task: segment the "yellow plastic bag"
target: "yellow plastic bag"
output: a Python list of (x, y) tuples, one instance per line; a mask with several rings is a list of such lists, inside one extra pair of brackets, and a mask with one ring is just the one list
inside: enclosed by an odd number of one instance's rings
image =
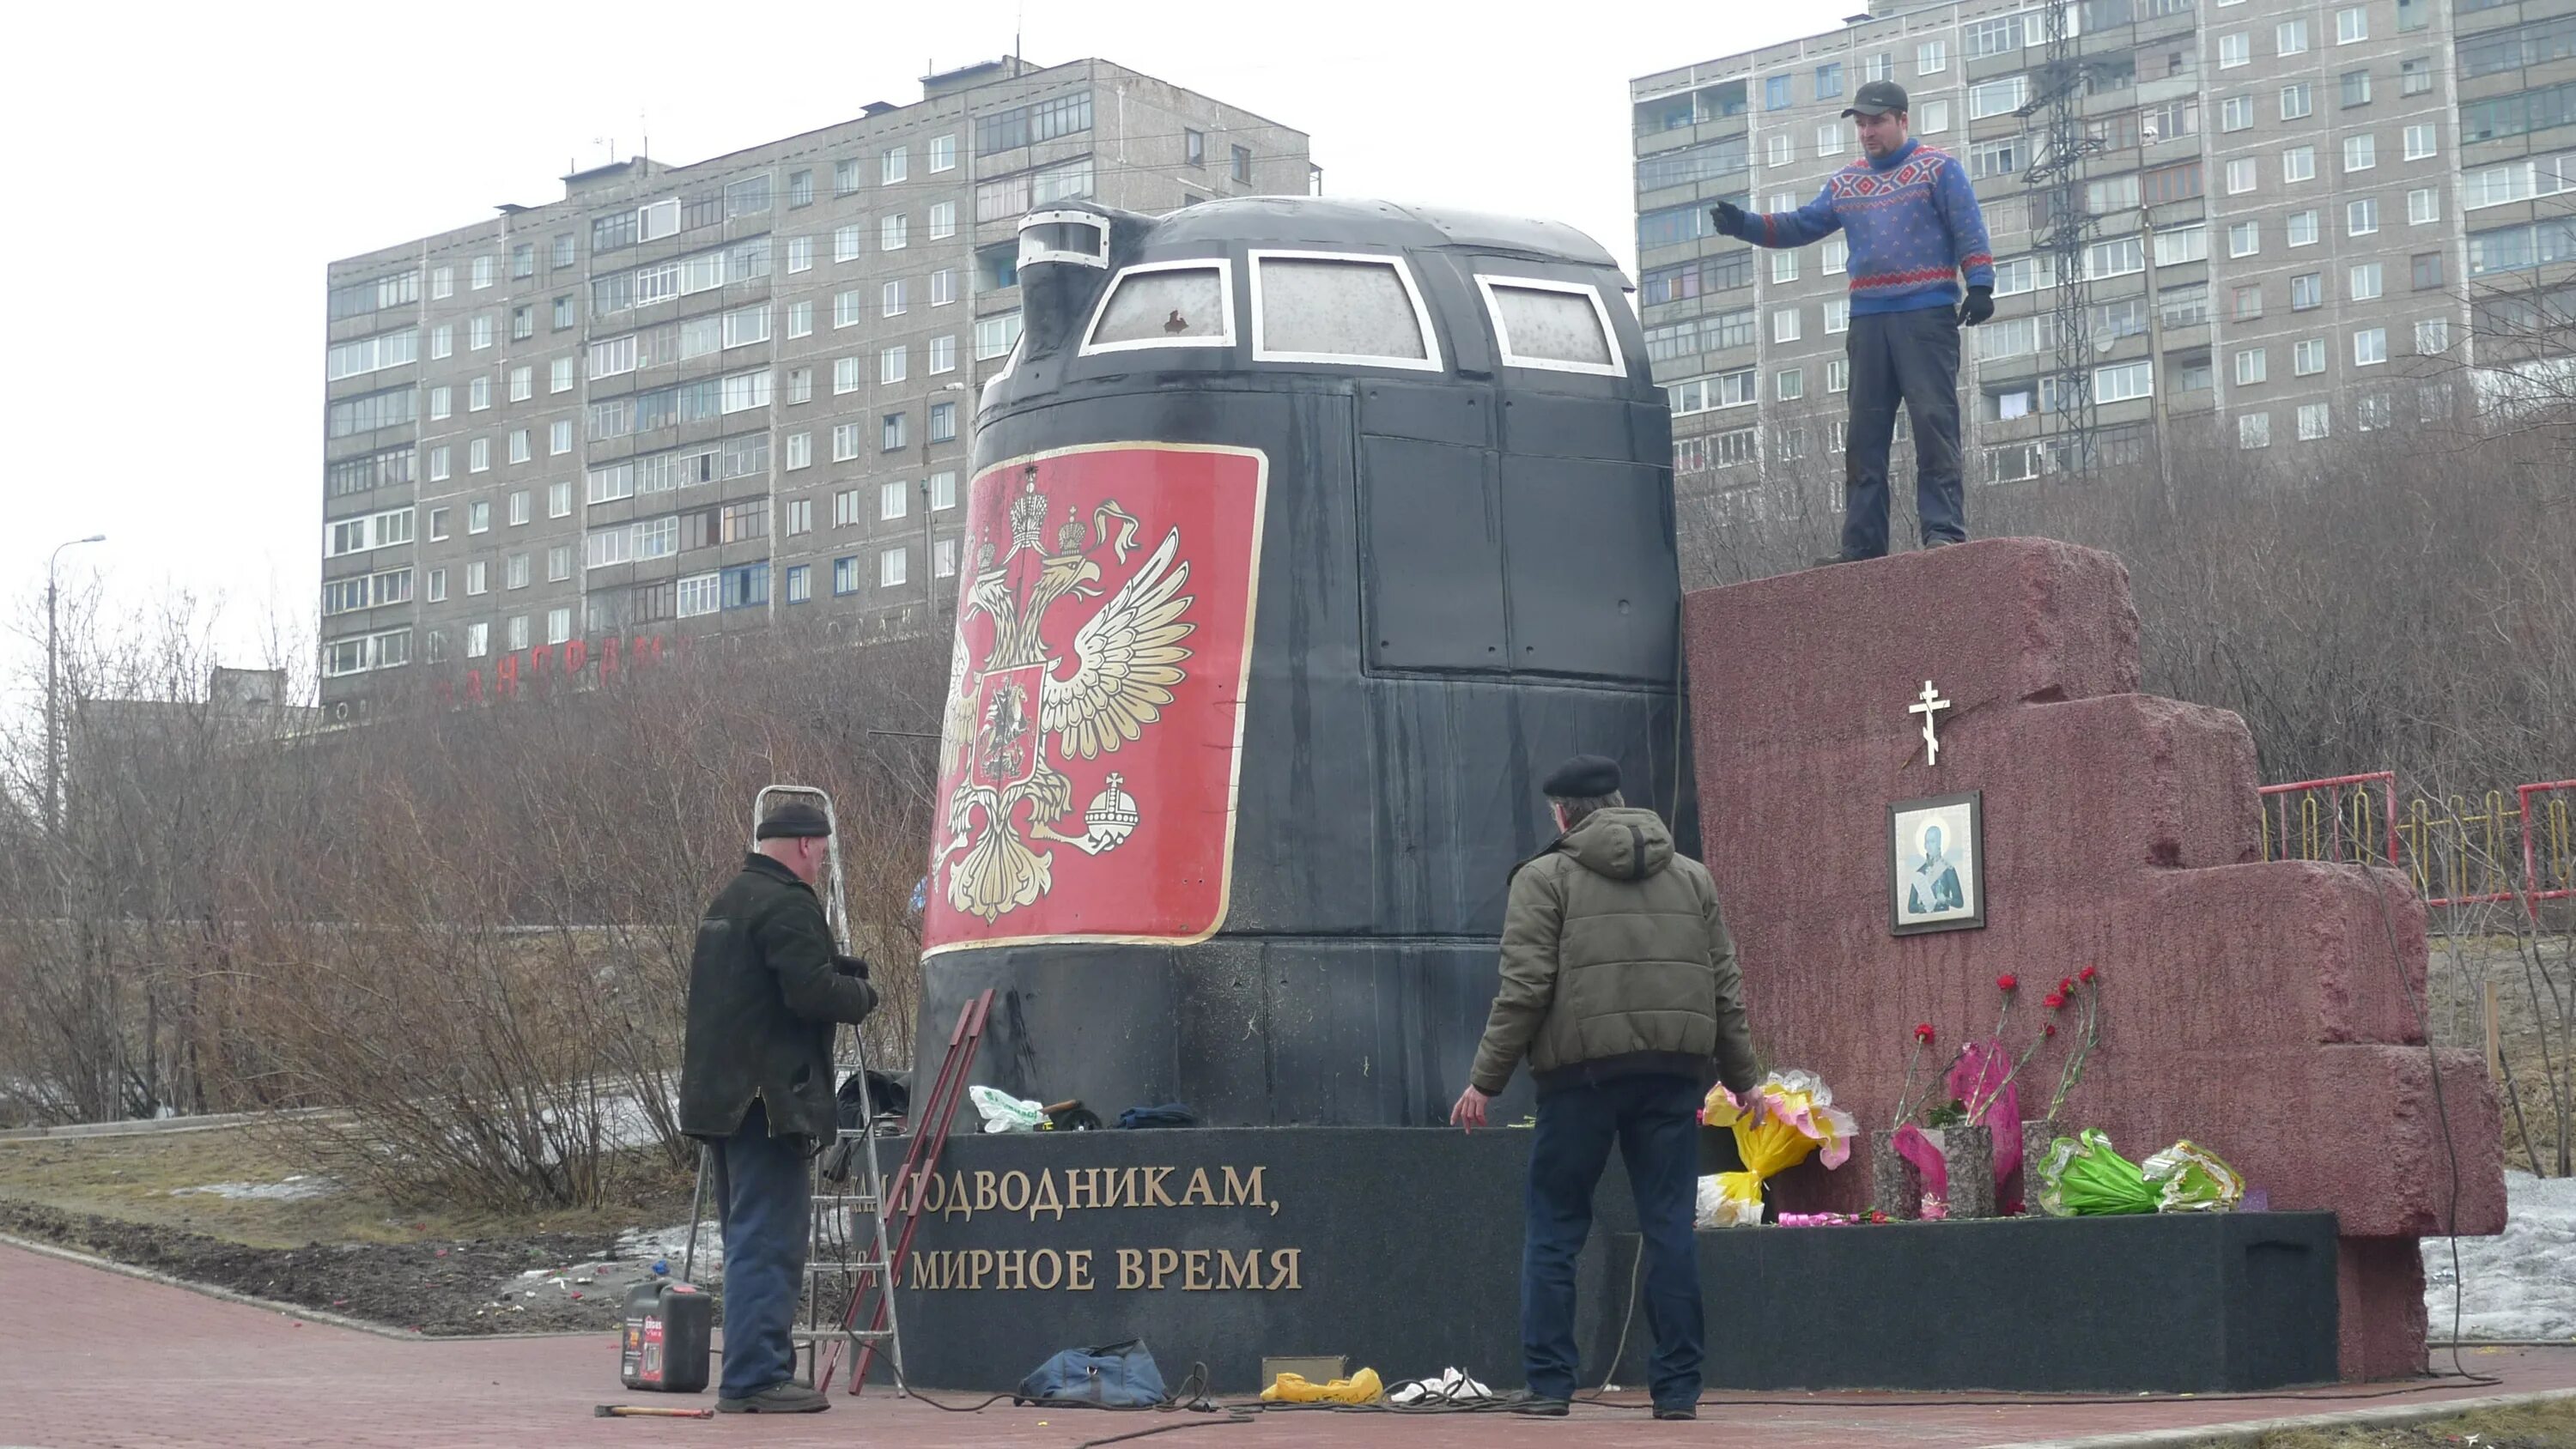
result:
[(1376, 1403), (1383, 1395), (1382, 1381), (1374, 1369), (1364, 1368), (1352, 1376), (1317, 1385), (1294, 1373), (1281, 1373), (1271, 1385), (1262, 1390), (1260, 1397), (1266, 1402), (1365, 1404)]
[(1833, 1106), (1830, 1089), (1810, 1071), (1791, 1070), (1768, 1074), (1752, 1091), (1764, 1100), (1767, 1115), (1757, 1128), (1744, 1125), (1744, 1104), (1721, 1084), (1711, 1090), (1700, 1118), (1704, 1124), (1731, 1129), (1745, 1170), (1715, 1175), (1713, 1195), (1704, 1187), (1701, 1197), (1701, 1221), (1714, 1226), (1757, 1225), (1762, 1220), (1762, 1181), (1820, 1152), (1828, 1169), (1838, 1167), (1848, 1159), (1857, 1125), (1851, 1115)]

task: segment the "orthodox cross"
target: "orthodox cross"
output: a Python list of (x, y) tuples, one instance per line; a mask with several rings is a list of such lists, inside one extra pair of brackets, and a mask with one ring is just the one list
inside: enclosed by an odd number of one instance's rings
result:
[(1907, 712), (1921, 714), (1923, 718), (1923, 736), (1926, 746), (1926, 765), (1937, 765), (1938, 742), (1935, 727), (1935, 712), (1949, 708), (1954, 701), (1939, 698), (1932, 681), (1926, 680), (1917, 702), (1907, 707)]

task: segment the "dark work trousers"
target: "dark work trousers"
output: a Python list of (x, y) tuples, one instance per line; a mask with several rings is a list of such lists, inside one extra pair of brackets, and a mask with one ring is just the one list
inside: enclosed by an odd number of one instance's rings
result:
[(1627, 1167), (1644, 1242), (1642, 1297), (1654, 1344), (1648, 1384), (1657, 1406), (1696, 1403), (1702, 1380), (1704, 1325), (1694, 1227), (1701, 1088), (1691, 1077), (1638, 1075), (1553, 1090), (1538, 1099), (1526, 1197), (1522, 1330), (1527, 1388), (1536, 1397), (1570, 1401), (1577, 1387), (1578, 1353), (1574, 1335), (1576, 1261), (1591, 1228), (1593, 1195), (1614, 1140)]
[(719, 1397), (744, 1398), (795, 1376), (795, 1359), (791, 1335), (811, 1238), (807, 1142), (802, 1136), (771, 1137), (764, 1104), (755, 1099), (737, 1133), (712, 1142), (714, 1190), (723, 1238), (723, 1358)]
[(1896, 415), (1900, 402), (1910, 415), (1917, 456), (1917, 504), (1921, 541), (1964, 541), (1965, 529), (1957, 379), (1960, 346), (1955, 309), (1946, 304), (1896, 313), (1852, 314), (1848, 334), (1850, 415), (1846, 449), (1846, 504), (1841, 553), (1846, 560), (1883, 557), (1889, 548), (1888, 464)]

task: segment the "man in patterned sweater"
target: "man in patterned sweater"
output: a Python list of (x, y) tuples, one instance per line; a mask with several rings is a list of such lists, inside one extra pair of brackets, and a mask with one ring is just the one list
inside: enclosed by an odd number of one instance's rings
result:
[(1889, 543), (1887, 466), (1899, 401), (1911, 415), (1917, 451), (1917, 502), (1921, 542), (1929, 548), (1965, 540), (1957, 387), (1960, 325), (1978, 325), (1992, 315), (1993, 264), (1987, 230), (1968, 177), (1956, 158), (1910, 139), (1907, 93), (1890, 81), (1863, 85), (1843, 115), (1854, 119), (1865, 157), (1829, 177), (1815, 199), (1792, 213), (1751, 214), (1722, 201), (1712, 212), (1719, 232), (1765, 247), (1792, 249), (1843, 229), (1849, 239), (1850, 324), (1848, 334), (1850, 421), (1846, 443), (1846, 509), (1840, 553), (1820, 564), (1884, 557)]

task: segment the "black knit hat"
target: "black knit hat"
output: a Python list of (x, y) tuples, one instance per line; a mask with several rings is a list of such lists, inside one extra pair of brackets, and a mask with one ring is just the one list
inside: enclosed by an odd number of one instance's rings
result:
[(829, 821), (822, 811), (813, 806), (799, 803), (788, 803), (778, 807), (756, 827), (755, 838), (761, 840), (776, 838), (828, 837), (832, 833)]
[(1591, 755), (1578, 755), (1566, 761), (1547, 777), (1542, 785), (1543, 794), (1553, 799), (1568, 800), (1599, 799), (1620, 791), (1620, 772), (1616, 762), (1608, 758)]

